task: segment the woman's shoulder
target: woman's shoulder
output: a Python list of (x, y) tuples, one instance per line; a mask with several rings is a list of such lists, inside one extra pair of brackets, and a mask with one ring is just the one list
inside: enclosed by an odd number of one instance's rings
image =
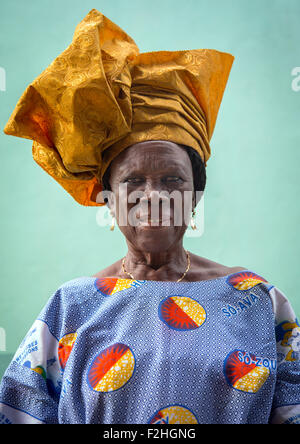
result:
[(58, 312), (62, 310), (63, 311), (73, 303), (82, 303), (83, 301), (93, 297), (94, 285), (94, 278), (87, 276), (81, 276), (65, 281), (57, 287), (50, 295), (42, 311), (49, 312), (54, 311)]
[(191, 263), (192, 268), (193, 266), (193, 273), (195, 280), (206, 280), (215, 279), (223, 277), (239, 272), (247, 270), (247, 267), (237, 266), (228, 266), (224, 264), (214, 261), (204, 257), (199, 256), (193, 253), (190, 253)]

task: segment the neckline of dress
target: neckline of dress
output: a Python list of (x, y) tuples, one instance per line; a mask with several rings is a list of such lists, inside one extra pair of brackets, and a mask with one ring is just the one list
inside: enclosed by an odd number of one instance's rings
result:
[(187, 284), (211, 282), (227, 279), (228, 277), (237, 275), (243, 273), (254, 273), (252, 274), (257, 275), (256, 273), (249, 269), (245, 269), (240, 271), (228, 274), (227, 275), (212, 279), (193, 281), (179, 281), (181, 282), (173, 281), (149, 280), (145, 279), (141, 280), (142, 279), (123, 278), (109, 277), (109, 276), (101, 278), (93, 277), (90, 278), (94, 279), (116, 279), (120, 281), (125, 281), (148, 282), (158, 283), (173, 284)]

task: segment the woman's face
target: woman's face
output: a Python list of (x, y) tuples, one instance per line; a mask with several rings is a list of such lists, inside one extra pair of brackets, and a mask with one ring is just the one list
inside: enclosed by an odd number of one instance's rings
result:
[(186, 151), (177, 144), (167, 141), (145, 141), (133, 145), (126, 149), (115, 158), (111, 165), (111, 171), (109, 180), (114, 198), (114, 203), (110, 205), (111, 213), (115, 216), (120, 229), (128, 240), (137, 248), (143, 251), (160, 251), (168, 249), (177, 242), (181, 240), (188, 225), (194, 205), (193, 194), (193, 173), (190, 159)]

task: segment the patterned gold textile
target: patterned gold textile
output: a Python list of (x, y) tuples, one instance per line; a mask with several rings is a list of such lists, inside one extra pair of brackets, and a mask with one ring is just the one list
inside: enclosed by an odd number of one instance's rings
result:
[(105, 205), (95, 201), (96, 194), (102, 190), (101, 179), (110, 162), (124, 149), (135, 143), (147, 140), (167, 140), (177, 143), (189, 145), (197, 151), (206, 165), (211, 152), (209, 143), (213, 133), (219, 108), (234, 58), (231, 54), (209, 49), (201, 49), (177, 51), (161, 51), (142, 53), (130, 36), (96, 9), (92, 9), (76, 27), (72, 43), (25, 89), (3, 131), (8, 134), (33, 140), (32, 151), (34, 160), (66, 190), (78, 203), (88, 206)]

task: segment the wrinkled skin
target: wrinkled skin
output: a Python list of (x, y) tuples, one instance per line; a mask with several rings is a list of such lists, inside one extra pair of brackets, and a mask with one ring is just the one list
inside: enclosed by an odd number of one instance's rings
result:
[[(110, 210), (126, 239), (128, 250), (125, 261), (125, 268), (137, 279), (169, 281), (175, 281), (181, 277), (187, 266), (187, 258), (183, 246), (183, 237), (190, 219), (192, 210), (196, 204), (193, 186), (193, 175), (191, 161), (186, 151), (177, 144), (167, 141), (145, 141), (133, 145), (124, 150), (112, 161), (109, 181), (115, 200), (108, 203)], [(245, 269), (241, 267), (230, 268), (190, 253), (191, 265), (183, 281), (192, 281), (210, 279)], [(94, 276), (101, 277), (108, 277), (131, 278), (128, 274), (122, 272), (121, 259)], [(141, 192), (141, 196), (128, 203), (128, 195), (134, 191)], [(177, 195), (178, 199), (164, 198), (163, 193), (167, 196), (173, 192)], [(159, 222), (152, 222), (159, 215), (163, 220)], [(188, 190), (190, 199), (184, 195)], [(144, 205), (137, 210), (137, 204)], [(124, 224), (127, 218), (131, 223)], [(136, 218), (131, 218), (134, 213)], [(158, 199), (158, 193), (162, 193)]]

